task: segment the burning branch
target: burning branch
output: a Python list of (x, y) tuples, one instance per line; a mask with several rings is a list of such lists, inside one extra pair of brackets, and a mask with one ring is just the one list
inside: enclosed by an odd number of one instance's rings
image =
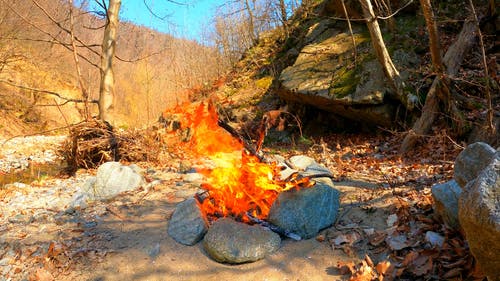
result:
[(247, 212), (246, 214), (251, 221), (269, 229), (273, 231), (274, 232), (292, 239), (299, 241), (302, 239), (300, 236), (294, 233), (287, 230), (281, 228), (264, 220), (255, 217), (250, 213), (252, 212)]
[(252, 144), (247, 140), (231, 126), (227, 123), (222, 120), (218, 119), (218, 125), (229, 133), (241, 142), (246, 150), (252, 155), (257, 157), (261, 162), (265, 162), (265, 157), (261, 154), (259, 153), (258, 149), (254, 148)]

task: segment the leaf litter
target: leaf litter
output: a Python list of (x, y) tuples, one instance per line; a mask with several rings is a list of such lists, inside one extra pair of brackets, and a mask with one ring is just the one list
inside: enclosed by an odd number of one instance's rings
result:
[[(446, 228), (433, 214), (430, 187), (435, 183), (452, 179), (454, 160), (461, 148), (450, 142), (445, 135), (438, 133), (421, 144), (419, 148), (403, 158), (398, 152), (401, 136), (388, 134), (374, 135), (331, 135), (312, 140), (312, 145), (302, 147), (298, 145), (287, 147), (280, 146), (280, 152), (284, 157), (300, 154), (311, 156), (334, 173), (334, 179), (340, 187), (345, 182), (359, 186), (343, 192), (341, 209), (335, 225), (318, 235), (316, 241), (329, 244), (332, 251), (342, 251), (351, 261), (337, 261), (337, 274), (345, 275), (350, 280), (439, 280), (443, 279), (466, 280), (480, 280), (484, 279), (461, 233)], [(104, 233), (94, 232), (92, 224), (70, 223), (57, 219), (54, 225), (47, 226), (47, 233), (61, 233), (57, 238), (44, 245), (24, 245), (10, 262), (19, 271), (31, 272), (29, 280), (57, 280), (72, 271), (80, 262), (99, 262), (113, 252), (102, 242), (111, 239)], [(170, 180), (166, 180), (148, 190), (142, 190), (127, 202), (122, 199), (109, 202), (99, 211), (97, 206), (91, 206), (80, 214), (85, 221), (92, 222), (95, 214), (112, 216), (127, 224), (131, 217), (129, 206), (143, 203), (145, 198), (161, 193), (167, 201), (173, 203), (177, 200), (171, 190), (163, 187), (173, 185), (179, 179), (174, 177)], [(155, 166), (156, 169), (167, 169), (176, 172), (191, 167), (196, 160), (190, 158), (188, 153), (174, 150), (171, 154), (172, 159), (181, 159), (173, 164)], [(30, 239), (31, 234), (22, 230), (14, 229), (12, 236), (24, 243)], [(0, 253), (13, 250), (11, 246), (0, 245)], [(149, 252), (153, 257), (158, 254), (157, 244)], [(11, 231), (12, 224), (0, 228), (0, 232)], [(0, 195), (0, 201), (5, 200), (13, 190)], [(270, 154), (273, 146), (263, 149)]]

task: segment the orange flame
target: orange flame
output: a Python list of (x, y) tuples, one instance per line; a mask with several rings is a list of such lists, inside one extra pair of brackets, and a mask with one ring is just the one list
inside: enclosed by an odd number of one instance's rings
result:
[(211, 169), (199, 169), (198, 172), (206, 176), (206, 181), (201, 187), (207, 191), (208, 195), (200, 204), (202, 210), (210, 220), (225, 216), (231, 216), (249, 222), (248, 213), (257, 218), (264, 219), (268, 216), (270, 208), (280, 192), (294, 188), (311, 185), (307, 178), (285, 182), (279, 180), (279, 173), (280, 169), (275, 163), (269, 164), (260, 162), (258, 158), (245, 152), (243, 144), (219, 126), (217, 113), (215, 107), (210, 102), (207, 107), (202, 103), (191, 113), (183, 106), (174, 110), (183, 114), (182, 128), (191, 130), (190, 149), (199, 156), (207, 157), (215, 167)]

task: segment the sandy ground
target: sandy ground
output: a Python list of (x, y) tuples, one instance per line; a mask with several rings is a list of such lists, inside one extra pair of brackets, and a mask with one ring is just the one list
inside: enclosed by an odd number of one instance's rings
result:
[[(338, 261), (359, 260), (357, 255), (348, 257), (342, 249), (333, 249), (328, 239), (336, 229), (333, 227), (322, 231), (318, 239), (295, 241), (288, 239), (283, 240), (281, 248), (276, 252), (257, 262), (237, 265), (219, 264), (207, 256), (201, 244), (186, 246), (176, 243), (167, 233), (168, 219), (176, 205), (162, 198), (168, 198), (169, 188), (159, 188), (152, 194), (148, 194), (140, 203), (109, 205), (108, 210), (113, 210), (113, 213), (107, 212), (102, 217), (102, 221), (84, 230), (83, 234), (96, 238), (89, 242), (91, 248), (99, 248), (90, 258), (87, 252), (78, 260), (67, 276), (61, 275), (56, 280), (241, 280), (343, 280), (336, 268)], [(367, 214), (360, 206), (344, 205), (340, 213), (342, 224), (357, 221), (358, 227), (363, 221), (363, 227), (381, 229), (385, 229), (386, 210), (382, 199), (374, 205), (381, 208), (377, 211)], [(347, 201), (363, 192), (362, 188), (342, 185), (338, 187), (343, 193), (343, 198)], [(130, 203), (138, 198), (128, 198)]]
[[(284, 239), (278, 251), (257, 262), (235, 265), (217, 263), (206, 254), (201, 244), (186, 247), (174, 241), (167, 233), (168, 222), (177, 204), (194, 194), (199, 187), (182, 179), (182, 175), (172, 171), (164, 171), (162, 183), (151, 188), (126, 193), (107, 201), (95, 202), (83, 209), (70, 209), (66, 203), (77, 190), (94, 171), (84, 171), (73, 177), (40, 179), (26, 186), (8, 186), (0, 189), (0, 206), (4, 208), (0, 214), (0, 275), (0, 280), (205, 280), (347, 280), (349, 275), (341, 275), (337, 268), (338, 263), (351, 261), (360, 262), (368, 252), (374, 263), (387, 258), (387, 253), (369, 245), (365, 230), (383, 231), (388, 228), (386, 221), (388, 216), (394, 213), (394, 189), (381, 188), (385, 183), (373, 183), (366, 179), (352, 180), (334, 183), (341, 192), (341, 205), (337, 220), (333, 226), (320, 232), (316, 238), (300, 241)], [(343, 233), (359, 233), (359, 241), (351, 247), (335, 247), (333, 240)], [(24, 205), (13, 205), (15, 196), (27, 198)]]

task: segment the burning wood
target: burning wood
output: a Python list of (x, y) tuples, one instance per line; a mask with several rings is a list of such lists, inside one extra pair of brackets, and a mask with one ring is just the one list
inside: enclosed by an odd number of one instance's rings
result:
[(279, 234), (287, 237), (297, 241), (300, 241), (302, 238), (298, 235), (294, 233), (287, 230), (283, 229), (264, 220), (262, 220), (253, 216), (250, 212), (246, 212), (249, 219), (253, 222), (258, 224), (271, 230)]
[[(313, 182), (306, 178), (296, 178), (286, 181), (280, 180), (280, 167), (275, 163), (263, 163), (256, 150), (247, 142), (230, 126), (219, 119), (214, 105), (201, 103), (195, 109), (184, 106), (176, 109), (176, 113), (182, 115), (181, 129), (190, 129), (192, 135), (188, 143), (191, 151), (197, 156), (210, 161), (214, 168), (198, 169), (198, 172), (206, 176), (207, 180), (201, 187), (208, 192), (202, 196), (209, 196), (200, 201), (200, 207), (209, 220), (230, 216), (246, 222), (253, 221), (248, 215), (250, 212), (252, 217), (261, 220), (265, 219), (268, 215), (270, 207), (280, 192), (296, 188), (313, 186)], [(246, 154), (245, 149), (250, 152)]]

